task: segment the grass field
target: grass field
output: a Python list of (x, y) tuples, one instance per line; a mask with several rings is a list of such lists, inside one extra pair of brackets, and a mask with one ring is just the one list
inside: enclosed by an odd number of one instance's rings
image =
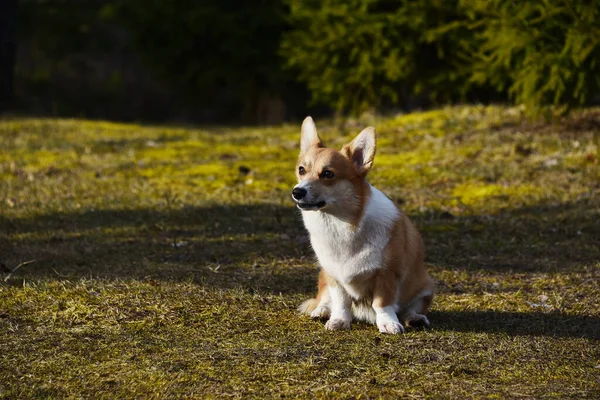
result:
[(600, 110), (587, 110), (553, 125), (526, 123), (519, 108), (457, 107), (390, 118), (349, 122), (343, 132), (327, 121), (315, 121), (327, 145), (339, 147), (367, 124), (375, 124), (379, 134), (378, 153), (369, 179), (408, 212), (423, 234), (427, 248), (426, 262), (438, 288), (430, 316), (433, 329), (392, 336), (379, 334), (374, 326), (356, 323), (349, 332), (326, 332), (321, 322), (296, 315), (296, 306), (315, 293), (317, 270), (299, 214), (290, 198), (299, 143), (299, 124), (272, 128), (254, 128), (149, 126), (73, 120), (7, 119), (0, 121), (0, 395), (7, 398), (289, 397), (420, 398), (600, 398)]

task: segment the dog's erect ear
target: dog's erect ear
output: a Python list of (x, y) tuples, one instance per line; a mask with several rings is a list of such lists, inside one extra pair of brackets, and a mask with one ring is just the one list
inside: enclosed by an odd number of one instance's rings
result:
[(312, 147), (324, 147), (320, 138), (319, 138), (315, 124), (312, 118), (309, 116), (304, 119), (301, 130), (301, 154), (306, 152)]
[(376, 132), (374, 127), (368, 127), (362, 131), (353, 141), (343, 147), (341, 152), (350, 160), (352, 161), (360, 175), (366, 174), (372, 166), (375, 154), (376, 146)]

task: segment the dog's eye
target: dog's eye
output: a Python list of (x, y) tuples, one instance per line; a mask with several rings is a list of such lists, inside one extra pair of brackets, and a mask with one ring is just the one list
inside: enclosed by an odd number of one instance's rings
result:
[(322, 174), (323, 177), (327, 179), (330, 179), (334, 177), (334, 173), (333, 172), (329, 170), (325, 170)]
[(298, 170), (299, 175), (304, 175), (306, 172), (304, 167), (302, 166), (300, 166)]

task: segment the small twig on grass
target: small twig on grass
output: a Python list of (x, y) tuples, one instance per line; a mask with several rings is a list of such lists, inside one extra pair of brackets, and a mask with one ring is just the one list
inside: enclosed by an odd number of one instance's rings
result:
[(59, 273), (59, 272), (55, 270), (57, 269), (52, 268), (52, 271), (60, 277), (65, 278), (67, 278), (67, 276)]
[(26, 261), (21, 263), (18, 265), (5, 277), (4, 282), (7, 282), (15, 271), (21, 267), (34, 262), (38, 260), (34, 259), (32, 260)]

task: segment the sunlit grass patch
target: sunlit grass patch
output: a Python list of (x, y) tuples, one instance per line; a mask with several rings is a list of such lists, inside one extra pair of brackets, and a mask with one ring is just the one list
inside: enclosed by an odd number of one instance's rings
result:
[(540, 200), (540, 196), (544, 193), (543, 189), (533, 185), (528, 184), (506, 185), (477, 182), (472, 182), (457, 185), (453, 188), (452, 195), (458, 203), (473, 207), (480, 208), (484, 207), (485, 203), (496, 200), (502, 202), (521, 205), (534, 202)]

